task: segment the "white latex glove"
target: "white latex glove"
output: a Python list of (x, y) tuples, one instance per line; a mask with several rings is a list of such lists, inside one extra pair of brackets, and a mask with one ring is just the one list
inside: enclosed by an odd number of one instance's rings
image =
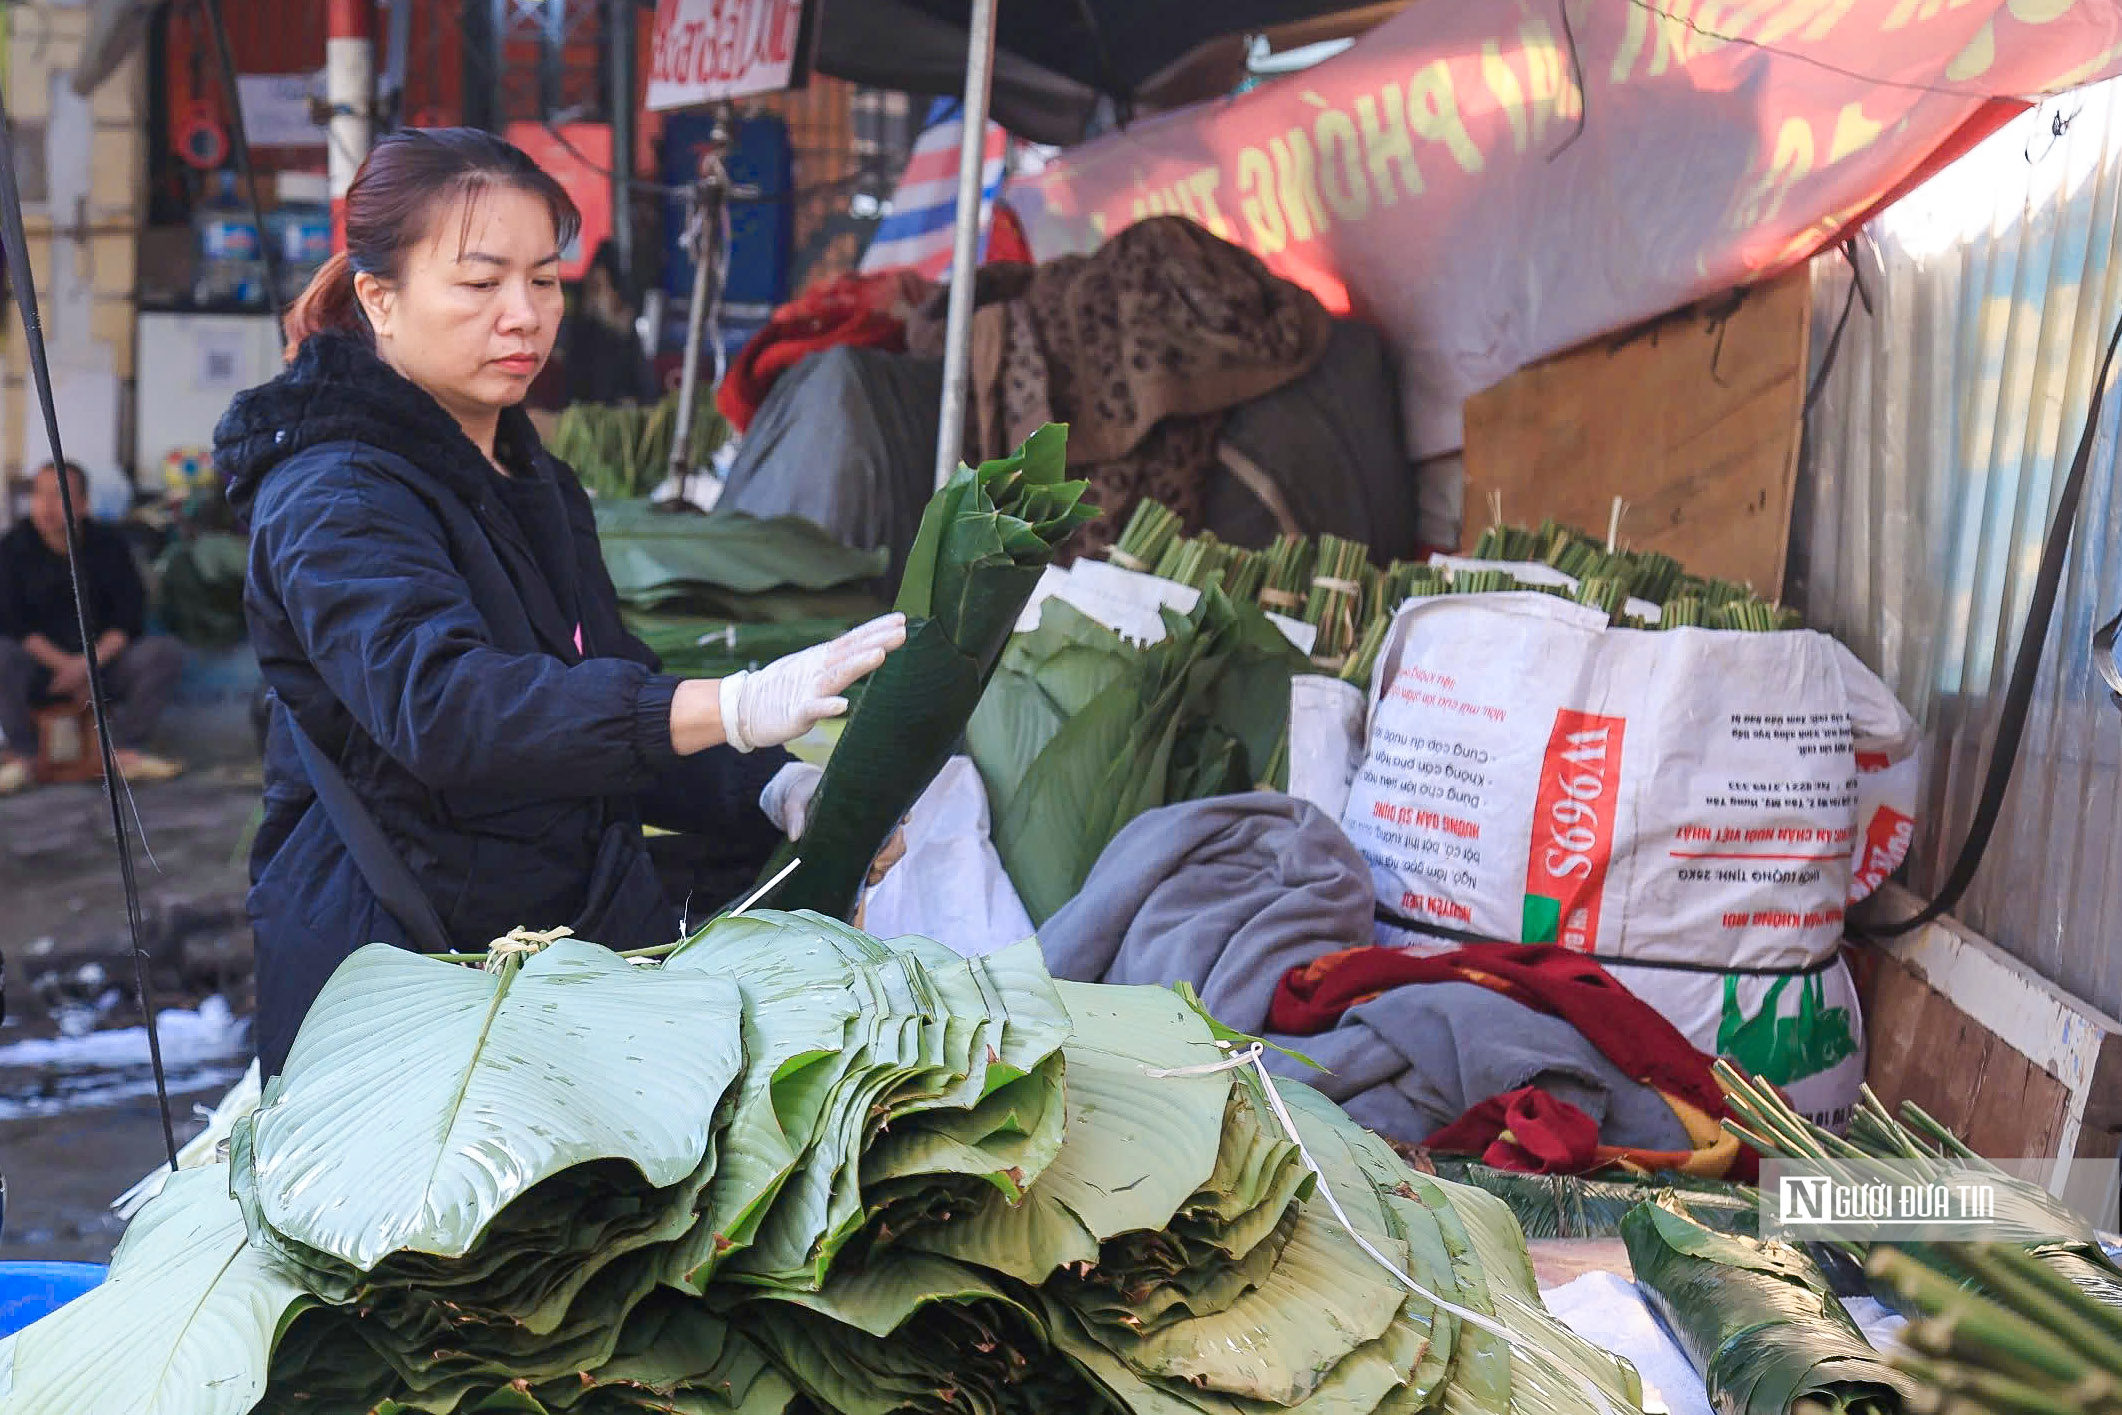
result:
[[(782, 767), (762, 791), (759, 803), (763, 812), (791, 841), (800, 840), (807, 823), (807, 813), (823, 775), (823, 769), (797, 760)], [(867, 883), (873, 887), (886, 871), (906, 854), (905, 823), (902, 819), (872, 864)]]
[(760, 806), (765, 815), (791, 840), (800, 839), (806, 824), (808, 808), (823, 774), (822, 768), (802, 761), (793, 761), (781, 768), (767, 784), (760, 796)]
[(895, 613), (878, 618), (827, 643), (778, 659), (759, 670), (738, 672), (720, 680), (720, 716), (726, 741), (740, 752), (783, 744), (803, 735), (815, 722), (844, 714), (849, 706), (842, 692), (882, 664), (887, 654), (906, 641), (905, 616)]

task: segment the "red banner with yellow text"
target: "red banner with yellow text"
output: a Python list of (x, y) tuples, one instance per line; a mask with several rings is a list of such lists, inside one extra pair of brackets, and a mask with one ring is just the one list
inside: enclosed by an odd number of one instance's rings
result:
[(2122, 7), (2109, 0), (1499, 0), (1478, 4), (1414, 4), (1332, 60), (1245, 94), (1149, 119), (1074, 149), (1009, 191), (1040, 258), (1093, 248), (1104, 235), (1149, 214), (1182, 213), (1262, 256), (1275, 270), (1388, 330), (1399, 347), (1411, 451), (1419, 457), (1458, 446), (1462, 400), (1534, 360), (1786, 267), (1820, 249), (1970, 133), (2003, 121), (2011, 100), (2087, 83), (2122, 68)]

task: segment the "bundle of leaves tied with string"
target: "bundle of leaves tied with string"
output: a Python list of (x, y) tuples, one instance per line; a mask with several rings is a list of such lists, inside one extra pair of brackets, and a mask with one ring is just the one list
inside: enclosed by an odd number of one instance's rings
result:
[(1065, 427), (1050, 424), (1034, 433), (1014, 456), (962, 469), (930, 500), (909, 556), (895, 607), (908, 617), (908, 639), (868, 680), (811, 800), (803, 836), (767, 866), (771, 877), (791, 858), (801, 861), (773, 896), (777, 905), (847, 917), (876, 855), (898, 823), (950, 757), (1056, 544), (1097, 513), (1081, 500), (1088, 484), (1065, 479)]
[(179, 1172), (138, 1215), (101, 1287), (0, 1344), (0, 1415), (221, 1415), (370, 1412), (380, 1415), (1074, 1415), (1414, 1415), (1634, 1415), (1642, 1392), (1632, 1370), (1569, 1333), (1542, 1308), (1521, 1234), (1498, 1199), (1416, 1172), (1314, 1090), (1269, 1076), (1248, 1040), (1216, 1025), (1186, 992), (1054, 982), (1032, 942), (973, 960), (922, 939), (880, 940), (814, 913), (725, 916), (678, 944), (621, 955), (557, 931), (502, 939), (478, 966), (374, 945), (342, 964), (223, 1160)]
[(1796, 1245), (1718, 1232), (1697, 1221), (1678, 1195), (1635, 1207), (1619, 1223), (1635, 1278), (1705, 1383), (1710, 1403), (1722, 1415), (1900, 1415), (1914, 1384), (1887, 1364), (1848, 1315), (1815, 1261)]

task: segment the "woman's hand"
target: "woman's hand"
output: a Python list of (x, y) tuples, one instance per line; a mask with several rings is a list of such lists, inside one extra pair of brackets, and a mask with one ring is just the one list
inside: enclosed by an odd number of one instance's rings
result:
[(887, 654), (906, 641), (905, 616), (896, 613), (883, 616), (827, 643), (780, 659), (755, 672), (740, 672), (720, 680), (691, 680), (681, 685), (672, 707), (672, 742), (679, 755), (688, 755), (724, 741), (741, 752), (792, 742), (820, 720), (845, 714), (849, 705), (841, 693), (882, 664)]

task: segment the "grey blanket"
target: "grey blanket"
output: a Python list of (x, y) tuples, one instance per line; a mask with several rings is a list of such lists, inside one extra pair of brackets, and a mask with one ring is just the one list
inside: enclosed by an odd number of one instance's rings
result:
[(1336, 822), (1307, 802), (1271, 791), (1185, 802), (1148, 811), (1125, 826), (1105, 849), (1079, 894), (1049, 919), (1038, 935), (1050, 969), (1057, 978), (1122, 984), (1193, 983), (1211, 1013), (1230, 1026), (1254, 1033), (1264, 1026), (1276, 983), (1287, 970), (1368, 937), (1373, 913), (1368, 869)]
[(1450, 982), (1401, 986), (1350, 1009), (1333, 1031), (1310, 1037), (1268, 1036), (1327, 1068), (1324, 1076), (1293, 1059), (1269, 1053), (1268, 1065), (1279, 1074), (1305, 1081), (1341, 1104), (1356, 1121), (1390, 1138), (1417, 1143), (1493, 1095), (1536, 1085), (1593, 1118), (1604, 1143), (1662, 1150), (1689, 1150), (1686, 1130), (1657, 1091), (1626, 1076), (1566, 1021), (1531, 1009), (1477, 983)]
[[(1081, 892), (1039, 931), (1048, 966), (1057, 978), (1118, 984), (1193, 984), (1211, 1013), (1228, 1025), (1255, 1034), (1264, 1032), (1275, 987), (1289, 969), (1372, 939), (1373, 891), (1368, 867), (1334, 821), (1309, 803), (1270, 791), (1181, 803), (1147, 812), (1124, 828), (1103, 853)], [(1655, 1091), (1625, 1076), (1573, 1027), (1475, 984), (1443, 983), (1399, 987), (1350, 1009), (1333, 1031), (1312, 1037), (1268, 1037), (1326, 1066), (1325, 1076), (1287, 1058), (1270, 1057), (1275, 1070), (1319, 1087), (1364, 1124), (1389, 1137), (1416, 1144), (1489, 1096), (1537, 1084), (1592, 1116), (1605, 1143), (1665, 1149), (1688, 1149), (1685, 1130)]]

